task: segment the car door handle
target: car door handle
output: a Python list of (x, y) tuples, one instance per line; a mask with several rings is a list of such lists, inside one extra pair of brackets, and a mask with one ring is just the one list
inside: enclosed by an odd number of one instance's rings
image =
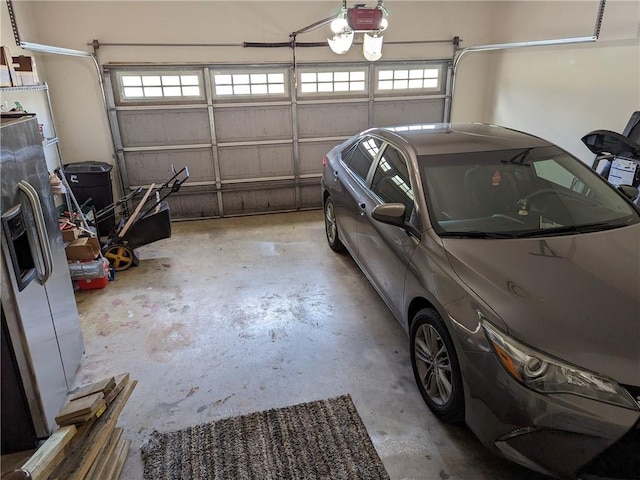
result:
[(335, 171), (333, 171), (334, 181), (337, 181), (338, 179), (338, 175), (339, 175), (337, 170)]
[(360, 215), (365, 215), (366, 208), (366, 204), (364, 203), (359, 203), (359, 206), (361, 211)]

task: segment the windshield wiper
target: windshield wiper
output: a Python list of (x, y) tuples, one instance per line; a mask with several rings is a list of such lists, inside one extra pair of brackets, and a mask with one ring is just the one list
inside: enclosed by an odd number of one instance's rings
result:
[(464, 231), (460, 232), (444, 232), (440, 234), (441, 237), (454, 238), (467, 238), (490, 239), (497, 239), (516, 238), (513, 233), (488, 232), (482, 231)]
[(583, 225), (579, 225), (565, 226), (552, 228), (531, 230), (519, 232), (513, 235), (517, 238), (525, 238), (574, 234), (590, 233), (604, 231), (623, 227), (629, 225), (629, 221), (625, 222), (614, 223), (606, 222), (601, 222)]
[(609, 230), (623, 227), (632, 224), (632, 220), (614, 223), (606, 222), (602, 222), (583, 225), (562, 226), (543, 229), (503, 232), (467, 231), (444, 232), (440, 233), (440, 237), (453, 238), (501, 239), (528, 238), (574, 234), (590, 233)]

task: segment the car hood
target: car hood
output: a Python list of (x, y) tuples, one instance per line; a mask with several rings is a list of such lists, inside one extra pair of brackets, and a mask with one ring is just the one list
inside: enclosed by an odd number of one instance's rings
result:
[(568, 362), (610, 377), (624, 384), (640, 386), (640, 224), (602, 232), (575, 235), (525, 239), (464, 239), (442, 238), (453, 268), (462, 281), (484, 300), (505, 323), (513, 337), (542, 351)]

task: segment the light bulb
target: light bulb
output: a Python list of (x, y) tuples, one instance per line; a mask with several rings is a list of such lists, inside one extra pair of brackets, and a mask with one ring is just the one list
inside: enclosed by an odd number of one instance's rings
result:
[(331, 29), (334, 34), (338, 34), (342, 32), (348, 28), (348, 24), (347, 20), (343, 16), (339, 16), (331, 22), (330, 27)]
[(366, 59), (373, 62), (379, 60), (382, 56), (383, 36), (372, 36), (367, 33), (364, 34), (363, 49), (363, 54)]
[(333, 52), (341, 55), (346, 53), (352, 45), (354, 37), (354, 32), (353, 31), (339, 35), (335, 35), (332, 39), (327, 39), (330, 47)]

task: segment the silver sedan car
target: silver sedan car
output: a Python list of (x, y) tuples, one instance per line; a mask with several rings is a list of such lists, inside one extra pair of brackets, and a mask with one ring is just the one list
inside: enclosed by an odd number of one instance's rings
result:
[(630, 188), (615, 189), (569, 153), (540, 138), (505, 128), (480, 124), (437, 124), (366, 130), (337, 146), (325, 156), (322, 183), (327, 241), (333, 251), (346, 248), (409, 335), (411, 362), (418, 387), (429, 409), (444, 422), (465, 421), (480, 440), (494, 451), (522, 465), (556, 477), (640, 479), (640, 215), (629, 199)]

